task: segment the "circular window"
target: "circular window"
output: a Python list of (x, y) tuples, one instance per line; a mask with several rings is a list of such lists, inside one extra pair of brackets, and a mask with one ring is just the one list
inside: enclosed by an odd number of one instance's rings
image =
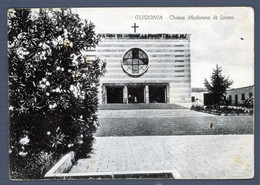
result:
[(142, 50), (138, 48), (132, 48), (125, 53), (123, 57), (122, 66), (123, 68), (128, 74), (136, 76), (141, 75), (146, 72), (148, 68), (148, 64), (149, 62), (147, 54)]

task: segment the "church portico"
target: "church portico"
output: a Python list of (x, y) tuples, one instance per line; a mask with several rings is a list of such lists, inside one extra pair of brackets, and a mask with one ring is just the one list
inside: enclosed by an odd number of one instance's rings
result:
[(121, 83), (117, 83), (113, 84), (109, 83), (111, 84), (103, 84), (102, 87), (102, 104), (122, 104), (141, 103), (145, 104), (154, 103), (170, 103), (169, 90), (169, 84), (156, 84), (152, 83), (148, 84), (138, 83), (140, 84), (133, 83), (125, 84)]

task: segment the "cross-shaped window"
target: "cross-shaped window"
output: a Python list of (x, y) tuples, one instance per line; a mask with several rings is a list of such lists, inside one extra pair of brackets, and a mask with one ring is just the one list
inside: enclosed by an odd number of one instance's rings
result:
[(129, 50), (128, 50), (125, 54), (123, 58), (123, 62), (122, 64), (123, 68), (128, 74), (136, 76), (141, 75), (146, 72), (148, 68), (148, 64), (149, 62), (147, 54), (142, 50), (138, 48), (133, 48)]

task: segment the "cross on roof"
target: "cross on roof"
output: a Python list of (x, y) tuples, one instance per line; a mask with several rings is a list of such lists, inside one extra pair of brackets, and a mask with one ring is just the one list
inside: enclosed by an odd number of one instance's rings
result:
[(134, 28), (134, 33), (136, 33), (136, 28), (140, 28), (139, 27), (138, 25), (137, 27), (135, 22), (133, 27), (132, 25), (131, 28)]

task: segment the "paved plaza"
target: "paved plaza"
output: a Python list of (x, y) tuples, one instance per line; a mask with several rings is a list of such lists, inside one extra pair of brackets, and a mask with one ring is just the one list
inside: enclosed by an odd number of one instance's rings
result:
[(203, 135), (199, 136), (152, 136), (118, 137), (96, 137), (94, 145), (94, 150), (90, 158), (78, 160), (76, 165), (73, 166), (69, 173), (83, 173), (106, 174), (106, 172), (115, 174), (120, 173), (131, 174), (161, 172), (172, 172), (174, 178), (179, 179), (185, 178), (186, 179), (223, 178), (248, 178), (253, 177), (253, 150), (253, 135)]
[(146, 109), (142, 109), (140, 110), (99, 110), (99, 116), (100, 126), (97, 131), (95, 135), (103, 137), (110, 136), (146, 136), (159, 135), (163, 136), (170, 135), (204, 135), (227, 134), (253, 134), (253, 116), (219, 116), (200, 112), (192, 111), (188, 109), (167, 109), (163, 110), (157, 109), (150, 110)]
[(79, 159), (75, 165), (70, 170), (68, 175), (74, 176), (88, 176), (88, 174), (96, 176), (115, 176), (124, 174), (126, 178), (134, 174), (138, 179), (138, 174), (171, 174), (171, 177), (177, 179), (185, 179), (248, 178), (253, 177), (254, 171), (254, 155), (253, 116), (219, 116), (198, 112), (192, 111), (188, 109), (169, 109), (161, 110), (157, 109), (151, 110), (143, 109), (141, 110), (99, 110), (100, 127), (95, 135), (95, 141), (93, 146), (93, 150), (89, 158)]

